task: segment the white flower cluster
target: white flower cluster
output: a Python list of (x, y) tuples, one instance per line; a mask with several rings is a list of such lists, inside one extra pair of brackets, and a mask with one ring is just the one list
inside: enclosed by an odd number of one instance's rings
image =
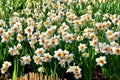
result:
[(12, 65), (11, 62), (5, 61), (4, 62), (1, 69), (0, 69), (2, 74), (6, 74), (4, 73), (7, 72), (8, 68)]
[(45, 62), (51, 62), (52, 56), (51, 57), (50, 53), (45, 53), (45, 50), (42, 48), (37, 48), (37, 50), (35, 50), (35, 54), (37, 54), (33, 56), (33, 57), (34, 62), (38, 65), (38, 64), (42, 65), (44, 61)]
[(78, 67), (80, 66), (70, 66), (67, 70), (66, 72), (68, 73), (68, 72), (72, 73), (71, 72), (73, 73), (75, 78), (78, 79), (82, 77), (81, 70), (82, 69)]
[(70, 54), (70, 52), (66, 50), (58, 49), (58, 50), (53, 52), (55, 53), (54, 58), (55, 58), (59, 60), (59, 64), (63, 67), (65, 67), (66, 62), (68, 64), (70, 64), (73, 59), (73, 54)]
[(15, 55), (19, 55), (21, 53), (19, 52), (22, 48), (22, 46), (19, 42), (16, 47), (15, 45), (13, 48), (11, 46), (8, 51), (10, 54), (10, 55), (15, 56)]
[(22, 65), (30, 64), (31, 59), (29, 55), (21, 57), (20, 62), (21, 62), (21, 66)]

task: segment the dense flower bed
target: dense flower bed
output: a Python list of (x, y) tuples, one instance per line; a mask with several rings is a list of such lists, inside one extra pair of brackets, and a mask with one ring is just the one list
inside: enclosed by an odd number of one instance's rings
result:
[(51, 76), (55, 76), (56, 74), (63, 79), (65, 74), (69, 73), (76, 79), (93, 80), (93, 73), (98, 66), (100, 67), (102, 75), (109, 79), (114, 80), (118, 79), (120, 75), (119, 71), (120, 63), (119, 65), (120, 56), (119, 58), (120, 52), (120, 12), (119, 7), (120, 9), (120, 3), (116, 0), (112, 1), (112, 0), (59, 0), (37, 0), (39, 1), (31, 0), (19, 0), (15, 1), (9, 0), (2, 0), (0, 6), (0, 60), (1, 74), (11, 73), (12, 77), (10, 78), (14, 79), (25, 74), (25, 66), (32, 66), (32, 70), (35, 72), (39, 72)]

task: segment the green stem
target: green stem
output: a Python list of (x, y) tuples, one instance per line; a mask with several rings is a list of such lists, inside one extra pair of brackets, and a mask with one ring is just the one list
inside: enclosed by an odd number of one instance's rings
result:
[(16, 58), (14, 58), (14, 69), (13, 73), (12, 80), (16, 80), (18, 75), (18, 59)]

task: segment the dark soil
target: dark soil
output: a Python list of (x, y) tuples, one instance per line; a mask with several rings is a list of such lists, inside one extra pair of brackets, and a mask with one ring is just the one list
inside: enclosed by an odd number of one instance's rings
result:
[(97, 67), (94, 71), (93, 76), (93, 80), (109, 80), (107, 79), (106, 79), (104, 75), (103, 76), (101, 68), (102, 67), (98, 66)]
[[(106, 79), (104, 75), (102, 73), (101, 68), (102, 67), (98, 66), (97, 67), (93, 72), (93, 80), (107, 80), (109, 79)], [(11, 66), (8, 72), (4, 75), (0, 74), (0, 80), (4, 80), (3, 79), (4, 76), (5, 80), (8, 80), (12, 78), (13, 69), (15, 69)], [(32, 66), (28, 65), (26, 65), (24, 71), (25, 75), (26, 74), (30, 72), (35, 72)], [(71, 73), (67, 73), (64, 75), (64, 79), (65, 78), (68, 80), (77, 80), (73, 77), (75, 76)], [(82, 79), (78, 79), (80, 80), (84, 80), (83, 77)]]

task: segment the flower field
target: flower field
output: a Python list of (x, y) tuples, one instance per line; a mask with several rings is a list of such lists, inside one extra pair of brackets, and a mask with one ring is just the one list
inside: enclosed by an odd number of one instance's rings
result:
[(26, 74), (30, 72), (34, 72), (40, 74), (53, 77), (57, 76), (62, 79), (73, 80), (120, 80), (120, 22), (120, 0), (0, 0), (0, 65), (0, 80), (17, 80), (17, 78)]

